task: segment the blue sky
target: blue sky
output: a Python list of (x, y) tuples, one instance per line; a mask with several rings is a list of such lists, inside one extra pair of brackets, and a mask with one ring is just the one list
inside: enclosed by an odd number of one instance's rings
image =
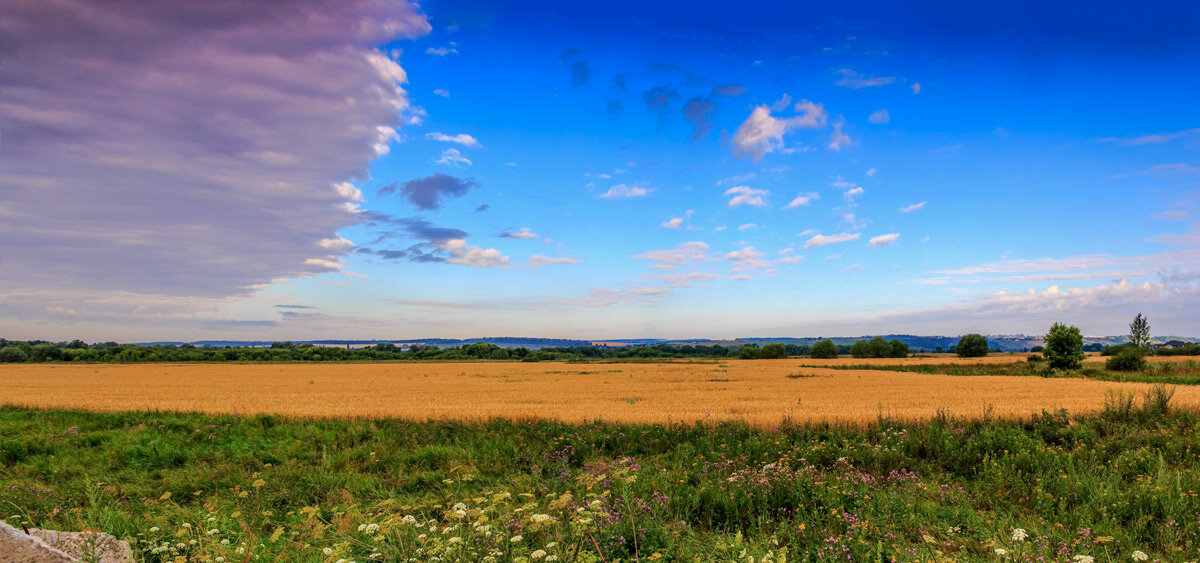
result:
[[(66, 3), (47, 15), (33, 2), (16, 11), (4, 122), (9, 149), (5, 156), (6, 270), (0, 326), (9, 338), (157, 339), (458, 337), (516, 335), (577, 338), (787, 336), (874, 334), (1042, 333), (1053, 321), (1072, 322), (1089, 334), (1120, 334), (1138, 311), (1149, 315), (1154, 333), (1200, 335), (1194, 312), (1200, 304), (1200, 114), (1195, 103), (1200, 7), (1193, 3), (1013, 5), (940, 3), (825, 6), (626, 4), (544, 6), (513, 2), (348, 3), (262, 8), (217, 4), (181, 19), (176, 9), (120, 8), (102, 16), (87, 2)], [(50, 69), (94, 19), (91, 56), (71, 55), (68, 73)], [(38, 31), (51, 20), (71, 39), (53, 46)], [(130, 57), (131, 47), (162, 46), (165, 37), (180, 37), (156, 54)], [(74, 77), (96, 75), (96, 92), (82, 93)]]

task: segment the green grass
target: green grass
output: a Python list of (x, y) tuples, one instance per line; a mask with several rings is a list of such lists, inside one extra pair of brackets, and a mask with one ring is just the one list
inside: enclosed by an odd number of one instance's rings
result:
[[(68, 530), (92, 528), (130, 539), (139, 559), (338, 561), (399, 560), (528, 560), (540, 550), (560, 561), (670, 560), (813, 561), (1001, 560), (994, 550), (1007, 550), (1003, 560), (1065, 561), (1081, 553), (1103, 561), (1128, 561), (1134, 549), (1171, 562), (1200, 557), (1200, 452), (1196, 449), (1200, 412), (1170, 409), (1167, 394), (1147, 402), (1114, 394), (1102, 413), (1081, 417), (1046, 412), (1027, 421), (966, 421), (944, 416), (923, 424), (882, 419), (864, 427), (811, 424), (757, 430), (741, 424), (675, 426), (498, 422), (482, 423), (312, 420), (135, 412), (109, 414), (0, 408), (0, 515), (13, 524)], [(1029, 532), (1026, 541), (1013, 541), (1016, 527)]]
[(845, 370), (870, 370), (962, 376), (1020, 376), (1073, 377), (1122, 382), (1163, 383), (1178, 385), (1200, 385), (1200, 363), (1192, 359), (1181, 362), (1150, 363), (1147, 370), (1139, 372), (1124, 372), (1110, 371), (1091, 365), (1072, 371), (1049, 370), (1044, 363), (1013, 362), (977, 364), (916, 364), (894, 365), (872, 364), (840, 365), (800, 365), (806, 367)]

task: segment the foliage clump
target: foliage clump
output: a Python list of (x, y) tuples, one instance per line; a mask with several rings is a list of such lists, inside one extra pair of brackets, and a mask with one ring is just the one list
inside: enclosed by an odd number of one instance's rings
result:
[(959, 357), (983, 357), (988, 355), (989, 349), (989, 344), (986, 338), (979, 334), (968, 334), (961, 336), (956, 346), (956, 352)]
[(838, 349), (831, 339), (826, 339), (820, 341), (813, 345), (811, 352), (811, 357), (815, 359), (834, 359), (838, 357)]
[(1042, 353), (1051, 369), (1071, 370), (1079, 368), (1085, 356), (1082, 350), (1083, 344), (1083, 338), (1078, 328), (1060, 323), (1055, 323), (1044, 337), (1044, 349)]

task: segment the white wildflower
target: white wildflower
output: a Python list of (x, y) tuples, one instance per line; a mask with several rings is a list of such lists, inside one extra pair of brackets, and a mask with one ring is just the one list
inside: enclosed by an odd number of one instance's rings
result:
[(1028, 533), (1022, 528), (1017, 528), (1013, 530), (1011, 537), (1012, 541), (1017, 542), (1024, 541), (1028, 537)]
[(591, 501), (588, 505), (588, 509), (595, 511), (601, 511), (603, 503), (598, 499)]
[(509, 541), (512, 543), (516, 543), (522, 541), (523, 537), (524, 536), (518, 535), (516, 535), (511, 537)]
[(553, 519), (553, 517), (547, 514), (535, 514), (531, 516), (531, 521), (535, 523), (544, 523), (549, 521)]
[(467, 506), (463, 503), (460, 502), (453, 505), (452, 510), (457, 511), (465, 511), (467, 510)]
[(1147, 561), (1149, 558), (1147, 554), (1139, 550), (1135, 550), (1131, 556), (1132, 560), (1137, 561)]
[(328, 547), (322, 548), (322, 552), (327, 556), (332, 555), (333, 551), (333, 549)]
[(995, 554), (1002, 557), (1006, 555), (1007, 555), (1007, 550), (1002, 548), (998, 548), (994, 549)]
[(365, 530), (367, 534), (371, 534), (372, 535), (379, 531), (379, 525), (375, 523), (371, 523), (366, 526)]
[(455, 537), (451, 537), (448, 541), (448, 543), (453, 544), (462, 542), (462, 538), (457, 536), (453, 536)]
[(156, 526), (154, 527), (152, 527), (148, 530), (152, 533), (156, 533), (160, 531), (160, 528)]
[(220, 530), (213, 528), (215, 529), (211, 529), (206, 532), (207, 535), (212, 536), (220, 533)]
[(416, 519), (410, 515), (405, 515), (401, 520), (402, 524), (415, 525), (417, 524)]
[(219, 542), (223, 545), (228, 545), (230, 544), (230, 540), (228, 539), (223, 539)]
[(1072, 559), (1078, 563), (1094, 563), (1094, 558), (1091, 556), (1080, 554), (1073, 557)]
[(539, 560), (543, 558), (547, 555), (546, 551), (539, 549), (530, 554), (530, 558), (533, 560)]

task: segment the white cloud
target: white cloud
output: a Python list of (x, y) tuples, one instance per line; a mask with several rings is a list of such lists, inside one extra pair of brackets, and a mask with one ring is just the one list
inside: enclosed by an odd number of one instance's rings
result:
[(862, 236), (858, 233), (841, 233), (832, 235), (816, 235), (810, 238), (805, 244), (806, 249), (832, 244), (857, 240)]
[(850, 265), (843, 268), (842, 267), (842, 271), (862, 271), (866, 268), (860, 263), (856, 264)]
[(832, 254), (825, 257), (824, 260), (829, 261), (838, 260), (842, 258), (844, 256), (840, 253), (834, 253), (836, 254)]
[(890, 114), (888, 109), (881, 109), (869, 115), (868, 122), (875, 124), (886, 124), (890, 122)]
[(864, 188), (860, 187), (855, 187), (844, 192), (844, 198), (848, 201), (853, 201), (857, 196), (861, 195), (865, 192)]
[(848, 68), (842, 68), (834, 71), (842, 76), (839, 80), (835, 81), (835, 85), (855, 89), (860, 89), (866, 87), (879, 86), (891, 84), (896, 81), (895, 77), (868, 77)]
[(831, 135), (830, 142), (827, 146), (832, 150), (839, 151), (843, 148), (854, 143), (851, 138), (843, 132), (844, 121), (839, 119), (833, 126), (833, 131)]
[(763, 259), (765, 254), (756, 250), (753, 246), (746, 246), (740, 250), (727, 253), (724, 257), (727, 260), (733, 262), (731, 269), (733, 273), (765, 269), (771, 266), (770, 262)]
[(668, 229), (676, 230), (680, 230), (684, 219), (679, 217), (675, 217), (671, 219), (663, 222), (662, 221), (661, 226)]
[(449, 135), (439, 132), (431, 132), (426, 135), (426, 138), (437, 141), (444, 142), (456, 143), (466, 147), (475, 148), (480, 148), (481, 144), (471, 135), (463, 133), (455, 135)]
[(598, 197), (605, 199), (620, 199), (642, 197), (649, 195), (653, 190), (638, 186), (631, 186), (624, 184), (617, 184)]
[(795, 105), (794, 109), (798, 115), (787, 118), (772, 118), (770, 108), (764, 104), (755, 108), (747, 119), (739, 126), (732, 140), (735, 155), (759, 160), (766, 154), (783, 148), (783, 137), (788, 131), (799, 128), (823, 128), (829, 118), (822, 105), (803, 100)]
[(531, 267), (539, 267), (552, 264), (578, 264), (583, 261), (568, 257), (563, 257), (551, 258), (539, 254), (531, 255), (528, 261), (528, 265)]
[(327, 238), (319, 241), (319, 246), (333, 254), (343, 254), (353, 249), (356, 245), (352, 242), (339, 235), (337, 238)]
[(718, 274), (703, 272), (689, 272), (687, 273), (651, 274), (643, 274), (643, 277), (662, 280), (668, 287), (675, 288), (691, 287), (696, 282), (713, 280), (723, 278)]
[(869, 246), (877, 248), (892, 244), (901, 236), (897, 233), (891, 233), (887, 234), (881, 235), (869, 239)]
[(707, 252), (709, 245), (700, 241), (691, 241), (677, 245), (674, 249), (656, 250), (632, 256), (633, 259), (646, 260), (653, 262), (650, 267), (658, 269), (670, 269), (707, 260), (709, 256)]
[(504, 238), (527, 239), (534, 239), (539, 237), (538, 233), (531, 232), (530, 228), (524, 227), (516, 231), (504, 233), (500, 236)]
[(451, 96), (450, 95), (449, 91), (442, 89), (435, 89), (434, 91), (433, 89), (433, 94), (442, 97), (448, 98)]
[(800, 262), (804, 260), (805, 256), (797, 254), (783, 257), (778, 259), (777, 262), (781, 264), (795, 264)]
[(457, 149), (451, 148), (444, 150), (438, 160), (434, 161), (437, 164), (452, 165), (457, 167), (462, 166), (471, 166), (472, 162)]
[(815, 192), (801, 193), (789, 203), (784, 209), (790, 209), (809, 205), (812, 202), (820, 199), (819, 194)]
[(736, 186), (727, 190), (723, 195), (732, 196), (728, 203), (730, 208), (746, 205), (761, 207), (766, 205), (764, 197), (770, 194), (765, 190), (753, 189), (747, 186)]
[(444, 47), (428, 47), (425, 52), (428, 54), (438, 56), (446, 56), (452, 54), (458, 54), (455, 44), (451, 42), (450, 46)]
[(915, 203), (898, 209), (899, 213), (909, 213), (921, 209), (927, 204), (926, 200), (921, 202)]
[(872, 167), (865, 172), (865, 175), (869, 177), (873, 177), (877, 173), (877, 169)]
[(750, 172), (745, 174), (730, 176), (717, 181), (715, 185), (719, 186), (727, 183), (734, 184), (738, 184), (752, 180), (756, 177), (756, 172)]
[[(498, 267), (504, 267), (510, 259), (497, 249), (493, 248), (484, 249), (478, 246), (461, 244), (456, 244), (446, 262), (454, 264), (458, 264), (481, 268)], [(457, 243), (465, 243), (465, 241), (451, 241)]]
[(817, 233), (818, 231), (815, 229), (807, 229), (797, 234), (796, 236), (802, 237), (812, 235)]
[(746, 224), (739, 225), (738, 230), (742, 231), (747, 230), (754, 229), (758, 228), (758, 225), (754, 223), (746, 223)]
[(917, 95), (921, 93), (922, 88), (920, 83), (918, 82), (914, 82), (911, 87), (911, 88), (913, 95)]
[(335, 190), (339, 196), (351, 202), (360, 203), (364, 201), (360, 190), (348, 182), (341, 182), (334, 184)]

